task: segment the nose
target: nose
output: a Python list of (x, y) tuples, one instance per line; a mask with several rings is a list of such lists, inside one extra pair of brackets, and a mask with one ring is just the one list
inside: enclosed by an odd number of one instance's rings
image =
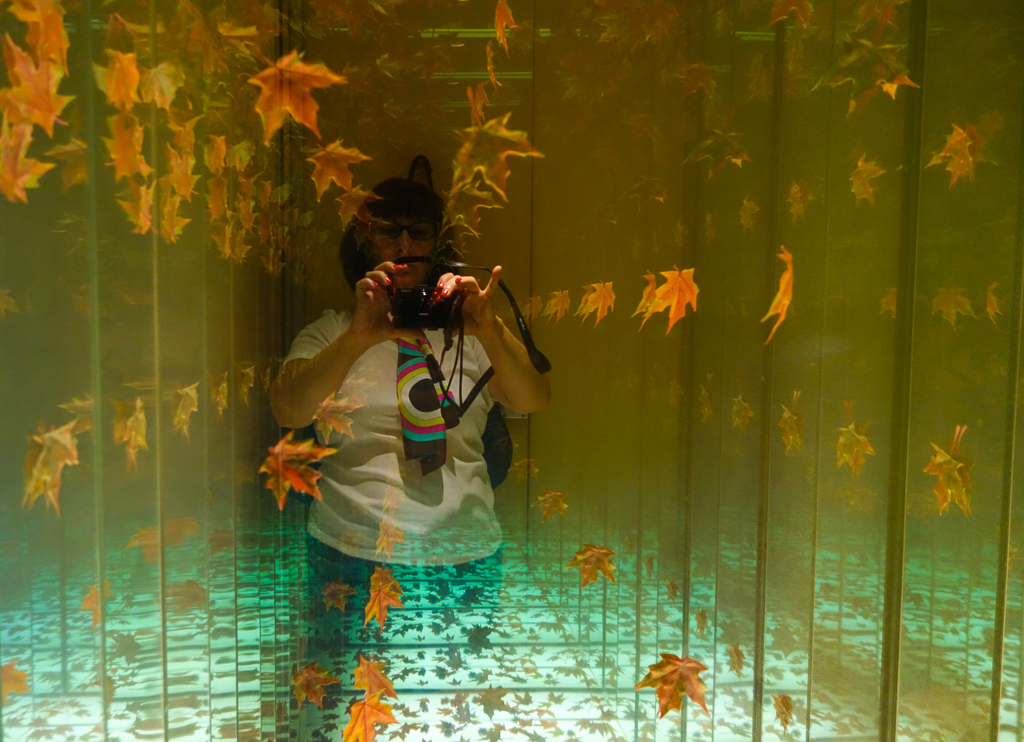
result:
[(413, 245), (413, 242), (407, 230), (403, 230), (394, 242), (395, 249), (398, 255), (404, 255), (410, 252)]

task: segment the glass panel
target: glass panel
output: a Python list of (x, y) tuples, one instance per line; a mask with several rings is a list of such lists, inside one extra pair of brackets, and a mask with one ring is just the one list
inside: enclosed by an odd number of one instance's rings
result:
[[(1024, 740), (1022, 665), (1020, 361), (1024, 276), (1023, 9), (1018, 2), (649, 0), (455, 2), (110, 3), (16, 0), (0, 9), (0, 406), (0, 601), (0, 739), (351, 739), (359, 714), (377, 704), (376, 739), (831, 740)], [(398, 389), (420, 362), (345, 373), (331, 430), (281, 428), (268, 400), (299, 332), (353, 304), (353, 290), (338, 257), (350, 245), (379, 260), (370, 188), (411, 171), (446, 204), (445, 236), (482, 284), (495, 264), (553, 369), (551, 405), (526, 415), (507, 411), (512, 466), (492, 498), (479, 467), (499, 447), (476, 439), (491, 395), (484, 393), (446, 440), (442, 472), (425, 474), (401, 435)], [(524, 376), (485, 331), (465, 342), (471, 365), (497, 364), (490, 392), (516, 410)], [(460, 350), (428, 335), (449, 379)], [(495, 306), (514, 343), (517, 320), (502, 294)], [(367, 661), (391, 683), (384, 696), (367, 687)], [(463, 507), (478, 514), (475, 530), (448, 529)], [(372, 616), (386, 569), (393, 606)], [(409, 422), (405, 438), (438, 440)], [(383, 215), (406, 228), (420, 213)], [(387, 476), (372, 462), (390, 445)], [(417, 242), (410, 227), (388, 244)]]

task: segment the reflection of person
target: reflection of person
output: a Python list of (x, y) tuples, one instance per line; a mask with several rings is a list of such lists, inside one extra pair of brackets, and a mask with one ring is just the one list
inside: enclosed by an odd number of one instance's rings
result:
[(333, 549), (362, 560), (384, 559), (376, 547), (383, 519), (402, 530), (406, 543), (396, 543), (388, 562), (402, 564), (456, 564), (491, 555), (501, 542), (481, 440), (489, 406), (495, 400), (514, 412), (527, 413), (545, 408), (549, 398), (549, 380), (532, 367), (525, 348), (495, 312), (499, 265), (483, 287), (474, 277), (444, 273), (436, 281), (445, 293), (461, 292), (465, 334), (461, 376), (452, 351), (441, 356), (444, 375), (457, 404), (491, 365), (495, 373), (456, 426), (446, 431), (440, 419), (439, 391), (424, 367), (424, 353), (443, 349), (442, 332), (397, 330), (392, 323), (389, 287), (410, 287), (427, 282), (429, 263), (394, 264), (397, 259), (434, 256), (445, 215), (443, 202), (431, 187), (411, 179), (423, 158), (416, 158), (409, 179), (393, 178), (380, 183), (343, 238), (340, 255), (346, 277), (355, 291), (355, 308), (341, 313), (329, 310), (299, 333), (269, 394), (275, 417), (281, 426), (299, 428), (309, 425), (320, 404), (334, 392), (360, 406), (350, 411), (352, 436), (334, 432), (326, 443), (338, 451), (322, 461), (319, 485), (324, 500), (313, 503), (308, 523), (309, 534)]

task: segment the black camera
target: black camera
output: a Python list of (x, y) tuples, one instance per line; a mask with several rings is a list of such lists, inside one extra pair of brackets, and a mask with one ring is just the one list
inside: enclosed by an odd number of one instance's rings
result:
[(395, 328), (402, 329), (440, 330), (457, 325), (460, 305), (456, 292), (444, 295), (440, 286), (419, 285), (409, 288), (394, 288), (391, 298), (391, 311)]

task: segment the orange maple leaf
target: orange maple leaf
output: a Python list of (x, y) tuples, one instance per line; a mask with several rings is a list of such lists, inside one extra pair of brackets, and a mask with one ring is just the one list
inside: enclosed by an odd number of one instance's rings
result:
[(948, 136), (947, 141), (943, 149), (930, 160), (927, 167), (945, 162), (947, 171), (951, 172), (950, 188), (952, 188), (961, 177), (966, 176), (972, 183), (975, 178), (975, 165), (980, 159), (981, 150), (986, 140), (982, 135), (973, 125), (969, 125), (965, 131), (953, 123), (953, 133)]
[(376, 554), (384, 552), (388, 561), (391, 561), (395, 543), (400, 543), (405, 544), (403, 529), (395, 522), (387, 518), (383, 518), (380, 523), (379, 528), (379, 534), (376, 546)]
[(103, 138), (113, 159), (108, 163), (114, 166), (116, 179), (130, 177), (135, 174), (140, 174), (145, 177), (153, 172), (142, 153), (144, 131), (135, 117), (128, 113), (121, 113), (107, 119), (113, 138)]
[(733, 399), (732, 412), (732, 425), (740, 430), (741, 434), (745, 433), (748, 429), (750, 420), (754, 416), (754, 412), (751, 406), (745, 399), (741, 393)]
[(312, 419), (316, 421), (316, 429), (324, 440), (330, 442), (332, 429), (344, 434), (351, 438), (355, 437), (352, 431), (352, 419), (348, 417), (347, 413), (364, 405), (351, 399), (343, 394), (339, 400), (337, 391), (318, 405)]
[(380, 691), (385, 695), (398, 699), (397, 695), (392, 684), (382, 671), (385, 666), (384, 662), (369, 661), (360, 653), (358, 666), (354, 671), (354, 688), (364, 690), (368, 696), (373, 695)]
[(326, 609), (330, 611), (331, 606), (337, 607), (341, 612), (345, 612), (348, 600), (348, 596), (356, 594), (356, 590), (343, 583), (339, 578), (331, 582), (323, 589), (322, 594)]
[(6, 111), (8, 124), (18, 124), (25, 121), (39, 124), (52, 138), (54, 123), (67, 124), (58, 116), (74, 97), (57, 95), (57, 89), (64, 75), (60, 66), (45, 60), (36, 67), (31, 57), (18, 46), (5, 33), (4, 42), (4, 55), (11, 87), (0, 90), (0, 110)]
[(685, 693), (690, 699), (699, 704), (704, 711), (709, 714), (704, 697), (707, 687), (698, 675), (709, 668), (702, 663), (689, 657), (680, 657), (667, 653), (661, 653), (662, 661), (649, 666), (649, 671), (642, 680), (633, 687), (638, 691), (646, 687), (655, 688), (659, 706), (659, 717), (663, 718), (671, 710), (681, 710), (682, 694)]
[(193, 187), (198, 178), (191, 172), (195, 164), (195, 157), (191, 154), (191, 150), (187, 150), (183, 153), (178, 151), (168, 143), (166, 147), (166, 159), (168, 170), (169, 183), (175, 192), (187, 201), (191, 202), (191, 195), (196, 192)]
[(67, 50), (69, 46), (69, 38), (63, 21), (64, 11), (60, 0), (13, 0), (9, 8), (10, 12), (29, 26), (26, 41), (33, 50), (37, 61), (49, 60), (59, 65), (65, 74), (68, 72), (67, 61)]
[(215, 174), (220, 174), (225, 165), (225, 158), (227, 153), (226, 140), (225, 136), (211, 135), (206, 145), (204, 153), (204, 161), (208, 169)]
[(160, 236), (169, 243), (177, 243), (183, 229), (192, 220), (180, 216), (179, 212), (182, 198), (170, 185), (171, 175), (165, 175), (159, 179), (161, 200), (159, 205), (160, 213)]
[(208, 604), (208, 591), (197, 582), (193, 580), (187, 580), (182, 583), (171, 585), (166, 585), (164, 593), (168, 606), (177, 613), (183, 613), (194, 608), (202, 612), (206, 611)]
[(807, 202), (813, 199), (808, 187), (804, 184), (799, 184), (794, 182), (791, 187), (789, 195), (787, 200), (790, 204), (790, 210), (794, 224), (799, 219), (805, 217), (806, 206)]
[(976, 318), (969, 299), (963, 295), (963, 289), (957, 289), (940, 288), (938, 293), (932, 302), (932, 313), (941, 312), (943, 317), (955, 328), (955, 321), (957, 313)]
[(511, 112), (455, 133), (463, 143), (455, 157), (451, 196), (472, 185), (477, 173), (485, 185), (499, 195), (504, 201), (508, 201), (505, 190), (510, 171), (507, 161), (508, 156), (531, 157), (540, 157), (544, 156), (529, 144), (527, 132), (508, 130), (507, 125)]
[(198, 409), (198, 382), (189, 386), (177, 389), (175, 393), (175, 401), (172, 424), (174, 430), (180, 430), (189, 440), (189, 424), (192, 413)]
[(783, 694), (773, 694), (774, 706), (777, 714), (776, 719), (781, 725), (785, 734), (790, 723), (792, 723), (794, 710), (792, 700), (790, 696)]
[(401, 599), (402, 589), (392, 575), (392, 570), (376, 566), (374, 574), (371, 578), (370, 597), (365, 609), (364, 626), (375, 617), (382, 631), (390, 608), (404, 608)]
[(837, 444), (837, 468), (848, 463), (855, 478), (859, 476), (860, 469), (865, 462), (865, 454), (876, 454), (866, 434), (869, 423), (856, 424), (853, 420), (853, 404), (848, 401), (844, 403), (851, 421), (849, 427), (839, 428), (839, 438)]
[(511, 12), (507, 4), (506, 0), (498, 0), (495, 10), (495, 24), (496, 38), (508, 55), (509, 52), (506, 37), (506, 28), (518, 28), (514, 20)]
[(729, 658), (730, 671), (735, 672), (738, 678), (742, 678), (742, 672), (744, 665), (745, 655), (738, 645), (731, 644), (727, 646), (727, 654)]
[(598, 571), (606, 576), (613, 584), (615, 581), (613, 570), (617, 568), (611, 563), (610, 558), (616, 553), (604, 547), (584, 543), (583, 546), (566, 566), (567, 569), (579, 567), (581, 576), (581, 588), (592, 582), (596, 581)]
[(323, 499), (316, 481), (322, 476), (308, 465), (336, 452), (337, 449), (321, 446), (311, 439), (295, 442), (294, 431), (289, 431), (278, 443), (269, 448), (270, 453), (260, 467), (259, 472), (268, 474), (266, 487), (272, 490), (281, 510), (283, 510), (289, 489), (308, 493), (318, 500)]
[(973, 465), (971, 460), (959, 454), (960, 443), (967, 427), (966, 425), (958, 425), (955, 429), (953, 440), (948, 452), (932, 443), (935, 453), (923, 471), (935, 475), (938, 480), (933, 489), (938, 501), (940, 515), (946, 511), (950, 502), (955, 502), (969, 517), (971, 510), (971, 493), (973, 486), (970, 476), (970, 470)]
[(800, 451), (802, 447), (802, 441), (804, 432), (802, 422), (802, 415), (796, 410), (801, 391), (794, 391), (793, 396), (792, 409), (782, 405), (783, 413), (778, 423), (784, 430), (782, 436), (788, 454), (792, 450)]
[(986, 311), (991, 321), (996, 325), (995, 316), (997, 314), (1002, 314), (999, 305), (997, 297), (995, 295), (994, 291), (998, 284), (997, 282), (993, 282), (988, 286), (986, 296)]
[(675, 265), (672, 271), (662, 271), (661, 275), (666, 278), (666, 282), (657, 288), (652, 302), (646, 310), (641, 326), (655, 313), (670, 308), (668, 326), (666, 334), (670, 332), (673, 325), (680, 319), (685, 317), (687, 304), (696, 312), (697, 304), (697, 296), (699, 289), (693, 279), (694, 269), (679, 270)]
[(656, 293), (656, 276), (648, 270), (644, 275), (647, 285), (644, 287), (640, 301), (637, 308), (631, 316), (635, 316), (642, 313), (646, 313), (651, 306), (653, 305)]
[(862, 155), (859, 159), (857, 166), (850, 178), (853, 184), (851, 190), (855, 194), (857, 206), (863, 198), (874, 204), (874, 197), (877, 186), (872, 182), (886, 172), (873, 161), (866, 161), (866, 155)]
[(561, 319), (570, 307), (570, 300), (567, 290), (551, 291), (542, 315), (552, 319), (552, 317), (557, 321)]
[(324, 686), (341, 682), (327, 670), (317, 668), (318, 661), (314, 661), (294, 674), (291, 682), (295, 686), (294, 691), (300, 709), (306, 699), (323, 709)]
[(110, 59), (108, 66), (104, 68), (94, 64), (95, 77), (97, 84), (106, 95), (109, 103), (124, 113), (128, 113), (135, 103), (140, 102), (139, 87), (141, 76), (137, 63), (136, 53), (124, 53), (111, 49), (106, 49), (107, 54)]
[(228, 408), (228, 396), (229, 392), (228, 383), (228, 372), (210, 375), (211, 389), (211, 400), (217, 408), (219, 418), (223, 420), (223, 412)]
[(190, 535), (200, 535), (201, 529), (199, 524), (193, 516), (182, 518), (165, 519), (162, 534), (159, 526), (154, 526), (143, 528), (137, 528), (137, 533), (132, 536), (125, 548), (140, 548), (144, 560), (148, 563), (154, 563), (158, 561), (160, 554), (160, 547), (162, 538), (168, 548), (180, 545)]
[(613, 307), (615, 297), (612, 288), (612, 282), (584, 285), (584, 294), (574, 316), (583, 316), (582, 324), (592, 313), (597, 312), (595, 326)]
[(307, 160), (315, 164), (312, 177), (317, 186), (317, 199), (320, 200), (332, 181), (348, 192), (352, 191), (353, 174), (348, 170), (350, 165), (370, 160), (369, 156), (365, 155), (355, 148), (345, 148), (341, 146), (341, 140), (337, 140), (319, 151)]
[(564, 501), (565, 495), (563, 492), (551, 489), (545, 489), (530, 506), (532, 507), (540, 507), (542, 514), (542, 523), (554, 515), (556, 511), (567, 518), (566, 505)]
[(792, 13), (796, 13), (797, 19), (802, 27), (807, 27), (810, 22), (810, 18), (812, 11), (812, 7), (809, 0), (774, 0), (769, 22), (769, 26), (787, 18)]
[(363, 699), (352, 704), (350, 711), (351, 715), (342, 737), (343, 742), (373, 742), (376, 738), (376, 724), (385, 724), (398, 723), (391, 711), (391, 705), (380, 702), (382, 690), (372, 694), (367, 694)]
[(38, 187), (38, 178), (54, 167), (54, 163), (45, 163), (26, 156), (32, 140), (33, 125), (28, 123), (0, 126), (0, 189), (9, 200), (27, 202), (27, 189)]
[(299, 52), (294, 51), (281, 58), (273, 65), (249, 79), (250, 83), (260, 87), (261, 91), (254, 108), (260, 115), (264, 125), (264, 141), (267, 145), (276, 131), (282, 127), (288, 113), (297, 122), (309, 128), (320, 139), (320, 134), (317, 125), (318, 105), (311, 95), (311, 90), (346, 83), (346, 78), (333, 72), (323, 63), (309, 64), (302, 62)]
[(142, 100), (146, 102), (152, 102), (169, 112), (174, 98), (179, 88), (183, 85), (185, 80), (183, 71), (178, 66), (166, 61), (154, 68), (145, 70), (139, 82)]
[(156, 183), (152, 183), (148, 186), (139, 184), (135, 178), (128, 178), (128, 192), (121, 198), (117, 198), (118, 203), (122, 206), (131, 222), (134, 226), (133, 233), (144, 234), (150, 231), (153, 227), (153, 201)]
[(41, 422), (38, 433), (29, 437), (29, 451), (24, 465), (25, 479), (25, 487), (22, 508), (31, 508), (39, 497), (43, 496), (48, 507), (52, 507), (60, 517), (59, 498), (63, 468), (68, 465), (75, 465), (79, 463), (75, 433), (79, 421), (75, 420), (57, 428), (52, 427), (46, 432)]
[(129, 464), (133, 467), (137, 465), (137, 453), (140, 448), (148, 449), (145, 436), (146, 432), (146, 420), (143, 402), (141, 398), (137, 397), (132, 403), (114, 400), (114, 404), (116, 409), (113, 432), (114, 445), (125, 444)]
[(64, 192), (76, 184), (83, 184), (88, 182), (88, 146), (73, 135), (68, 143), (54, 146), (44, 154), (50, 157), (62, 160), (64, 164), (61, 169), (62, 182)]
[(208, 181), (208, 209), (211, 220), (215, 220), (219, 219), (225, 215), (227, 206), (226, 202), (227, 196), (227, 183), (226, 179), (218, 175), (216, 175)]
[(786, 267), (779, 279), (779, 287), (766, 315), (760, 320), (764, 323), (771, 315), (779, 315), (764, 345), (768, 345), (781, 323), (785, 320), (789, 306), (792, 300), (793, 284), (793, 259), (791, 254), (784, 246), (780, 246), (780, 251), (776, 256), (785, 262)]
[(29, 693), (30, 689), (26, 681), (29, 676), (27, 673), (16, 669), (17, 658), (8, 663), (0, 666), (0, 705), (6, 704), (11, 693)]

